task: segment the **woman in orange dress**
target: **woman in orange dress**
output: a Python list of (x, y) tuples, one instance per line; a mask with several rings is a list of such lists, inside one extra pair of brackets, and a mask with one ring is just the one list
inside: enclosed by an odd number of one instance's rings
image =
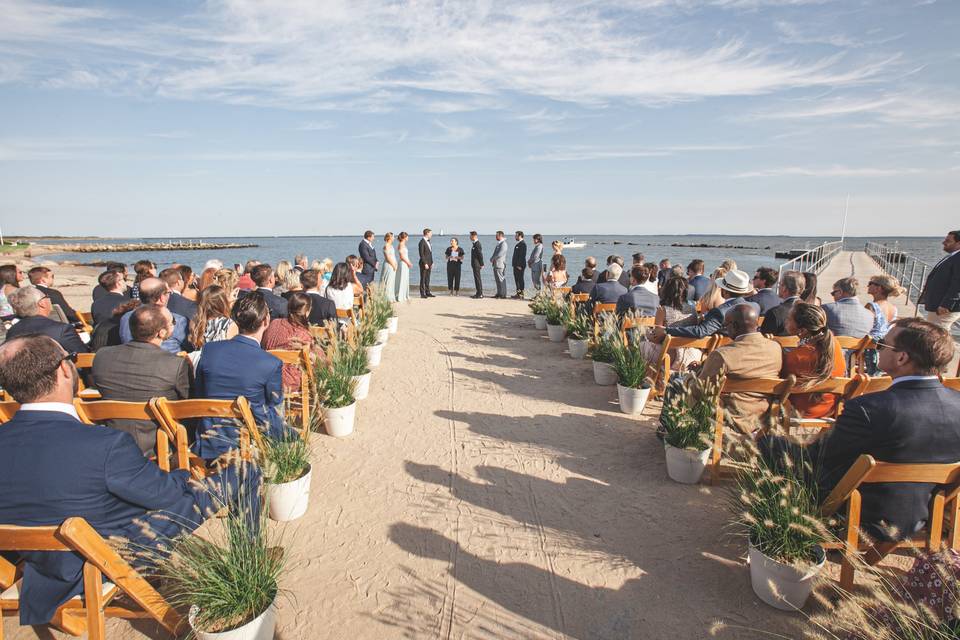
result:
[[(800, 338), (800, 346), (785, 353), (783, 359), (782, 376), (796, 375), (798, 388), (813, 386), (833, 377), (843, 377), (846, 372), (846, 364), (839, 343), (827, 327), (827, 316), (820, 306), (797, 301), (785, 322), (787, 332)], [(803, 418), (820, 418), (830, 416), (834, 411), (840, 399), (836, 394), (826, 393), (791, 394), (790, 402)]]

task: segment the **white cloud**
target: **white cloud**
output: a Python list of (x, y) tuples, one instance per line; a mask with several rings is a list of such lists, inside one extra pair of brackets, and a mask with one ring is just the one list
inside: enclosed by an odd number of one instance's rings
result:
[(756, 148), (749, 145), (716, 145), (702, 144), (700, 145), (675, 145), (645, 148), (620, 148), (576, 145), (556, 148), (542, 153), (528, 156), (526, 161), (543, 162), (567, 162), (601, 160), (658, 157), (674, 156), (687, 153), (708, 152), (728, 152), (741, 151)]
[(885, 123), (918, 126), (930, 126), (943, 123), (960, 121), (960, 94), (952, 97), (953, 91), (947, 89), (941, 97), (903, 93), (882, 95), (878, 97), (842, 97), (813, 101), (808, 104), (799, 106), (794, 105), (781, 109), (752, 113), (750, 118), (779, 119), (818, 119), (849, 116), (870, 117)]
[(931, 170), (916, 168), (890, 168), (868, 167), (850, 167), (839, 165), (834, 165), (827, 167), (804, 167), (798, 166), (774, 168), (740, 173), (732, 176), (736, 178), (755, 178), (801, 176), (807, 177), (874, 178), (892, 177), (927, 173)]

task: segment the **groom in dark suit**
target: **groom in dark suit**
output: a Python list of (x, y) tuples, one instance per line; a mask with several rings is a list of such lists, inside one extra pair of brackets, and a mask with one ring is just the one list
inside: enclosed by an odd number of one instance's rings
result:
[(949, 331), (953, 325), (960, 317), (960, 254), (960, 230), (948, 232), (942, 243), (943, 250), (947, 253), (933, 268), (928, 276), (919, 299), (927, 313), (927, 320)]
[(374, 232), (368, 229), (364, 234), (363, 239), (360, 243), (358, 249), (360, 257), (362, 261), (362, 269), (357, 278), (365, 288), (373, 281), (379, 265), (377, 258), (375, 249), (373, 246)]
[(470, 239), (472, 243), (471, 254), (471, 266), (475, 283), (475, 295), (471, 297), (477, 299), (483, 298), (483, 289), (481, 277), (481, 271), (484, 265), (482, 247), (476, 231), (470, 231)]
[(515, 239), (517, 243), (514, 247), (512, 262), (516, 291), (514, 298), (521, 299), (524, 297), (524, 287), (525, 289), (524, 275), (527, 264), (527, 248), (522, 230), (515, 233)]
[(430, 242), (432, 235), (432, 229), (425, 228), (418, 247), (419, 251), (420, 287), (420, 298), (436, 297), (430, 291), (430, 277), (432, 272), (433, 260), (432, 248)]

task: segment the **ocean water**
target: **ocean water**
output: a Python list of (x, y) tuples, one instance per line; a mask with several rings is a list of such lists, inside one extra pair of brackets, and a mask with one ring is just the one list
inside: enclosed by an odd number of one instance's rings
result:
[[(642, 252), (648, 262), (658, 262), (664, 258), (683, 265), (696, 258), (705, 260), (708, 273), (726, 259), (734, 259), (740, 268), (750, 273), (760, 266), (778, 267), (784, 260), (773, 257), (776, 251), (807, 249), (837, 238), (815, 237), (699, 235), (612, 236), (586, 235), (575, 239), (586, 244), (583, 248), (563, 250), (572, 282), (582, 268), (585, 257), (594, 256), (602, 266), (608, 255), (621, 255), (629, 265), (633, 253)], [(336, 262), (358, 252), (359, 237), (333, 236), (285, 237), (203, 238), (206, 242), (257, 244), (252, 248), (222, 250), (79, 253), (44, 254), (41, 259), (59, 262), (72, 261), (82, 264), (112, 260), (131, 264), (140, 259), (150, 259), (163, 268), (173, 263), (188, 264), (198, 271), (209, 258), (218, 258), (228, 266), (254, 259), (273, 264), (283, 259), (292, 260), (297, 253), (305, 253), (310, 260), (329, 257)], [(941, 256), (940, 238), (851, 237), (846, 239), (845, 248), (861, 251), (867, 241), (885, 243), (917, 256), (932, 264)], [(469, 238), (467, 233), (439, 235), (435, 233), (432, 240), (434, 258), (437, 263), (431, 281), (432, 289), (446, 289), (446, 271), (443, 262), (443, 252), (452, 237), (457, 237), (469, 257)], [(494, 288), (493, 274), (488, 261), (496, 243), (493, 236), (481, 235), (480, 239), (487, 264), (481, 273), (487, 292)], [(104, 240), (103, 243), (188, 241), (196, 239), (164, 237), (160, 238), (128, 238)], [(411, 284), (418, 284), (417, 255), (418, 234), (408, 241), (410, 259), (414, 266), (411, 273)], [(468, 260), (463, 266), (462, 289), (474, 287)], [(544, 236), (546, 262), (552, 254), (549, 244), (560, 236)], [(508, 290), (512, 293), (514, 289), (508, 254)], [(373, 243), (382, 262), (382, 236)], [(676, 244), (691, 245), (715, 245), (710, 247), (672, 246)], [(531, 232), (526, 238), (529, 253), (532, 243)], [(507, 239), (511, 253), (514, 242), (512, 236)], [(716, 244), (744, 248), (715, 248)], [(526, 278), (529, 287), (530, 274), (527, 269)]]

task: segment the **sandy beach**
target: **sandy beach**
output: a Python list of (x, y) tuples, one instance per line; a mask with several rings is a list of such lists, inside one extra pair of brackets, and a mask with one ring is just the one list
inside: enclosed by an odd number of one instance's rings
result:
[[(715, 620), (799, 637), (804, 618), (778, 612), (759, 602), (751, 591), (743, 541), (726, 536), (725, 488), (677, 485), (666, 478), (662, 445), (653, 435), (660, 404), (651, 402), (642, 418), (619, 413), (615, 388), (595, 386), (589, 361), (572, 361), (564, 344), (551, 343), (534, 325), (524, 302), (442, 297), (401, 306), (400, 332), (386, 346), (383, 364), (374, 371), (370, 396), (358, 407), (356, 432), (343, 440), (315, 434), (311, 509), (304, 518), (285, 526), (272, 523), (288, 552), (292, 567), (284, 581), (277, 637), (286, 640), (324, 638), (704, 638)], [(152, 622), (109, 621), (110, 638), (165, 638)], [(57, 282), (81, 310), (85, 279), (84, 269), (60, 268)], [(6, 636), (15, 639), (61, 637), (44, 629), (19, 628), (7, 619)], [(718, 637), (761, 637), (741, 629), (726, 629)]]

